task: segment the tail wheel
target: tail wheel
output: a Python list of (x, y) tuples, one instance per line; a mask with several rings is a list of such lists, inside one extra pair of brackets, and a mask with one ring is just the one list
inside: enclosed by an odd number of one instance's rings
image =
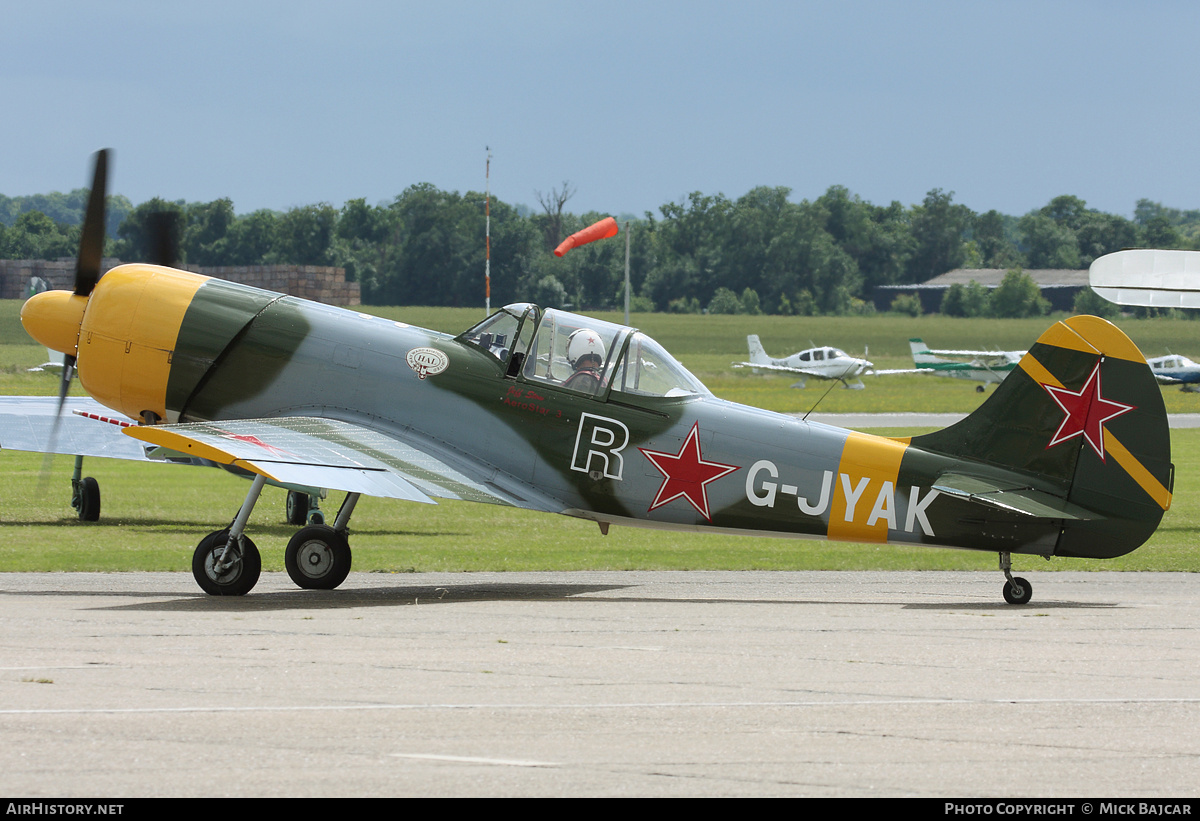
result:
[[(258, 581), (261, 571), (261, 557), (255, 544), (244, 535), (232, 545), (228, 545), (229, 529), (212, 532), (200, 542), (194, 553), (192, 567), (194, 578), (202, 589), (211, 595), (238, 596), (247, 594)], [(232, 551), (232, 555), (227, 556), (226, 551)]]
[(294, 535), (286, 548), (284, 557), (285, 567), (291, 579), (301, 588), (330, 590), (337, 588), (346, 578), (351, 568), (351, 551), (345, 536), (326, 525), (311, 525), (303, 528)]
[(1032, 594), (1031, 584), (1026, 579), (1019, 577), (1014, 577), (1004, 583), (1003, 590), (1003, 597), (1008, 604), (1020, 605), (1026, 604), (1031, 600)]

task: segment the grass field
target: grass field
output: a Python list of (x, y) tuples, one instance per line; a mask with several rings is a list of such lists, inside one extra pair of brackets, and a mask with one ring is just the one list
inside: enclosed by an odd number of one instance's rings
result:
[[(490, 570), (659, 569), (996, 569), (996, 554), (949, 550), (673, 533), (617, 527), (604, 537), (593, 523), (471, 503), (444, 503), (434, 506), (364, 498), (356, 511), (351, 527), (355, 570), (385, 572)], [(0, 571), (65, 570), (188, 570), (193, 549), (205, 533), (229, 523), (246, 490), (246, 482), (216, 470), (89, 459), (85, 471), (99, 480), (104, 496), (101, 522), (80, 524), (69, 505), (72, 459), (57, 456), (45, 481), (40, 481), (42, 456), (8, 451), (0, 455), (0, 481), (7, 492), (0, 513)], [(754, 375), (728, 366), (746, 357), (745, 334), (758, 332), (770, 353), (779, 356), (815, 343), (836, 345), (856, 354), (866, 346), (877, 367), (909, 366), (907, 338), (920, 335), (934, 347), (1026, 348), (1053, 320), (957, 320), (935, 317), (806, 318), (637, 314), (632, 322), (662, 342), (723, 398), (787, 412), (806, 410), (824, 393), (824, 386), (794, 391), (788, 377)], [(1128, 556), (1108, 561), (1054, 560), (1014, 556), (1017, 570), (1200, 570), (1194, 547), (1200, 520), (1200, 430), (1172, 434), (1176, 476), (1174, 505), (1149, 543)], [(972, 383), (918, 376), (872, 378), (865, 391), (832, 390), (819, 406), (823, 412), (941, 411), (970, 412), (983, 400)], [(0, 395), (55, 394), (57, 376), (25, 370), (45, 360), (45, 351), (31, 342), (20, 327), (17, 301), (0, 301)], [(295, 529), (283, 522), (283, 490), (267, 488), (247, 531), (262, 550), (264, 570), (281, 570), (283, 549)], [(1149, 356), (1166, 350), (1195, 354), (1198, 326), (1183, 320), (1143, 320), (1118, 323)], [(481, 309), (371, 308), (363, 310), (454, 333), (483, 318)], [(1200, 412), (1200, 395), (1166, 389), (1163, 394), (1170, 412)], [(332, 514), (341, 498), (337, 494), (322, 505)]]

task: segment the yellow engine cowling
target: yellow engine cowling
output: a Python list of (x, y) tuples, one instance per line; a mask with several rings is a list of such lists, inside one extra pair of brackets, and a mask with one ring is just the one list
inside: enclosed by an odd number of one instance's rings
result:
[(104, 404), (134, 418), (144, 418), (147, 411), (160, 420), (166, 416), (165, 401), (172, 356), (185, 313), (198, 289), (208, 277), (159, 266), (131, 264), (112, 269), (100, 279), (91, 297), (80, 328), (77, 366), (81, 383), (89, 394)]
[(22, 321), (30, 335), (49, 348), (77, 356), (77, 370), (82, 387), (97, 401), (132, 418), (162, 419), (166, 416), (165, 401), (172, 356), (186, 311), (198, 289), (209, 277), (155, 265), (129, 264), (112, 269), (100, 279), (89, 297), (76, 296), (64, 291), (47, 292), (31, 298), (22, 310)]

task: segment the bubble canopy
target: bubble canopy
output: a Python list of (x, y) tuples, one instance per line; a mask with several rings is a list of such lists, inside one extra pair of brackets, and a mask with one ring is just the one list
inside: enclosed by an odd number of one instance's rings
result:
[[(530, 303), (515, 303), (505, 307), (459, 336), (459, 340), (481, 348), (500, 362), (507, 377), (554, 386), (603, 398), (611, 393), (632, 396), (673, 398), (711, 395), (707, 388), (652, 338), (633, 328), (554, 309), (542, 309)], [(572, 335), (589, 330), (600, 338), (603, 362), (596, 366), (593, 361), (585, 364), (594, 368), (594, 377), (584, 380), (573, 378), (584, 364), (571, 358)], [(597, 348), (594, 344), (588, 347), (592, 353)]]

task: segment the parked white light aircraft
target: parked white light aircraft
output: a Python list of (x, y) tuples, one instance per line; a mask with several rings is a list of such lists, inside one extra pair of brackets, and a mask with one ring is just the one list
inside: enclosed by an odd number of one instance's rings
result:
[(860, 390), (865, 387), (860, 377), (865, 374), (876, 375), (914, 372), (910, 370), (875, 370), (872, 362), (864, 358), (856, 358), (835, 347), (815, 347), (798, 352), (783, 358), (773, 358), (766, 353), (758, 335), (749, 335), (747, 339), (750, 357), (750, 362), (734, 363), (734, 367), (749, 367), (758, 370), (767, 370), (794, 373), (803, 377), (792, 387), (804, 388), (808, 378), (840, 381), (845, 388)]
[(1200, 365), (1188, 358), (1180, 355), (1169, 354), (1161, 357), (1148, 358), (1148, 363), (1158, 382), (1165, 385), (1180, 385), (1182, 390), (1188, 392), (1200, 392)]
[(976, 391), (982, 393), (987, 383), (998, 384), (1015, 368), (1026, 352), (1019, 351), (931, 350), (920, 338), (912, 338), (910, 343), (914, 364), (919, 371), (948, 377), (978, 381), (985, 384), (976, 386)]

